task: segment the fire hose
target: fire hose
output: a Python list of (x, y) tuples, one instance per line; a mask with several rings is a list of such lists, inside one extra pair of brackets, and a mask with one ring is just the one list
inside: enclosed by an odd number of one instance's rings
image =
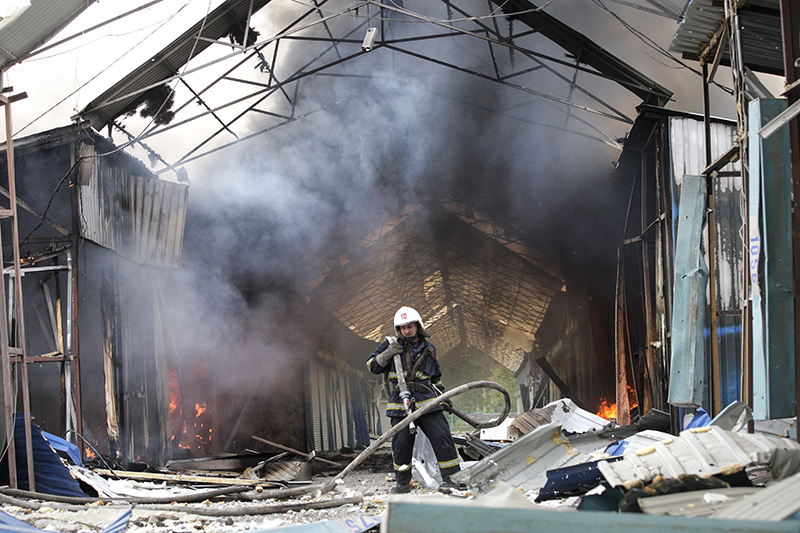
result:
[[(484, 422), (480, 422), (447, 404), (445, 408), (477, 429), (495, 427), (504, 421), (510, 411), (511, 403), (509, 394), (506, 388), (499, 384), (491, 381), (475, 381), (455, 388), (442, 394), (418, 409), (388, 430), (363, 451), (332, 480), (322, 485), (319, 489), (322, 494), (332, 491), (336, 485), (343, 483), (344, 478), (388, 440), (422, 416), (428, 413), (436, 406), (447, 402), (451, 398), (473, 389), (482, 388), (494, 389), (502, 393), (504, 397), (504, 408), (502, 412), (497, 418)], [(316, 486), (313, 490), (318, 490)]]

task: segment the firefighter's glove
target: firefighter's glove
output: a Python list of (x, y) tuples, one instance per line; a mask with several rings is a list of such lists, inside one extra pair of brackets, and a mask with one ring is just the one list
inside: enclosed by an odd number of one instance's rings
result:
[(383, 367), (387, 366), (392, 360), (396, 354), (400, 354), (403, 349), (401, 345), (396, 341), (390, 341), (388, 347), (382, 352), (376, 356), (376, 360), (379, 365)]

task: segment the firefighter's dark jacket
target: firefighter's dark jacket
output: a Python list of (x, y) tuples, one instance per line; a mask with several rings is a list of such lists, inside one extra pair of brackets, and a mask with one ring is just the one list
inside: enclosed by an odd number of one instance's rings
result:
[[(401, 356), (407, 384), (415, 401), (416, 408), (422, 407), (444, 391), (444, 387), (441, 382), (441, 373), (436, 354), (436, 347), (424, 337), (416, 349), (399, 336), (398, 340), (403, 347)], [(375, 374), (388, 373), (388, 379), (390, 386), (386, 415), (390, 417), (402, 417), (405, 413), (397, 383), (397, 378), (393, 359), (384, 367), (380, 366), (376, 360), (376, 356), (388, 348), (389, 342), (384, 340), (369, 357), (366, 362), (368, 369)], [(442, 405), (432, 408), (431, 412), (444, 410)], [(414, 376), (408, 375), (416, 367)]]

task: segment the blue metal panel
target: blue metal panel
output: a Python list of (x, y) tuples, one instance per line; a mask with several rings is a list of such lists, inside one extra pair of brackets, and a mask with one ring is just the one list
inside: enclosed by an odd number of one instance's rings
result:
[[(42, 435), (42, 431), (35, 423), (31, 422), (32, 444), (34, 467), (35, 485), (37, 492), (63, 496), (87, 497), (80, 486)], [(14, 440), (15, 446), (18, 488), (28, 490), (29, 486), (26, 451), (24, 416), (18, 412), (15, 419)], [(0, 483), (8, 484), (7, 454), (0, 465)]]
[(680, 205), (675, 252), (675, 268), (672, 341), (670, 372), (669, 403), (678, 406), (700, 406), (703, 402), (705, 382), (705, 341), (703, 333), (705, 325), (706, 289), (708, 281), (708, 272), (703, 260), (701, 246), (706, 208), (706, 185), (704, 177), (685, 175), (683, 179), (680, 195)]
[[(783, 128), (767, 139), (762, 139), (757, 135), (751, 135), (751, 149), (757, 156), (751, 155), (751, 176), (760, 176), (762, 201), (761, 206), (761, 222), (763, 259), (763, 278), (759, 282), (764, 298), (763, 311), (764, 337), (763, 342), (764, 358), (760, 360), (754, 352), (754, 394), (759, 401), (754, 401), (754, 413), (757, 418), (778, 418), (794, 416), (795, 363), (794, 358), (794, 285), (792, 232), (792, 187), (789, 134), (787, 128)], [(762, 99), (749, 103), (750, 131), (755, 132), (786, 108), (786, 100)], [(754, 320), (759, 319), (758, 314), (754, 314)]]

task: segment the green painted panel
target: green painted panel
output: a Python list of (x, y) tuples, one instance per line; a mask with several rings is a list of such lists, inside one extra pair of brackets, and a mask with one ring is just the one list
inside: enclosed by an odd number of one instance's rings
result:
[(689, 407), (702, 405), (705, 385), (705, 341), (703, 333), (706, 323), (706, 292), (708, 284), (708, 271), (704, 261), (701, 245), (706, 211), (706, 182), (704, 177), (685, 175), (681, 186), (675, 252), (673, 312), (670, 376), (668, 402), (676, 406)]
[(601, 512), (564, 512), (545, 510), (478, 506), (472, 501), (447, 498), (455, 503), (430, 503), (410, 499), (390, 502), (381, 529), (381, 533), (418, 533), (424, 531), (440, 533), (534, 533), (579, 532), (584, 531), (594, 533), (706, 533), (798, 532), (800, 525), (797, 521), (765, 522), (660, 516), (629, 513)]

